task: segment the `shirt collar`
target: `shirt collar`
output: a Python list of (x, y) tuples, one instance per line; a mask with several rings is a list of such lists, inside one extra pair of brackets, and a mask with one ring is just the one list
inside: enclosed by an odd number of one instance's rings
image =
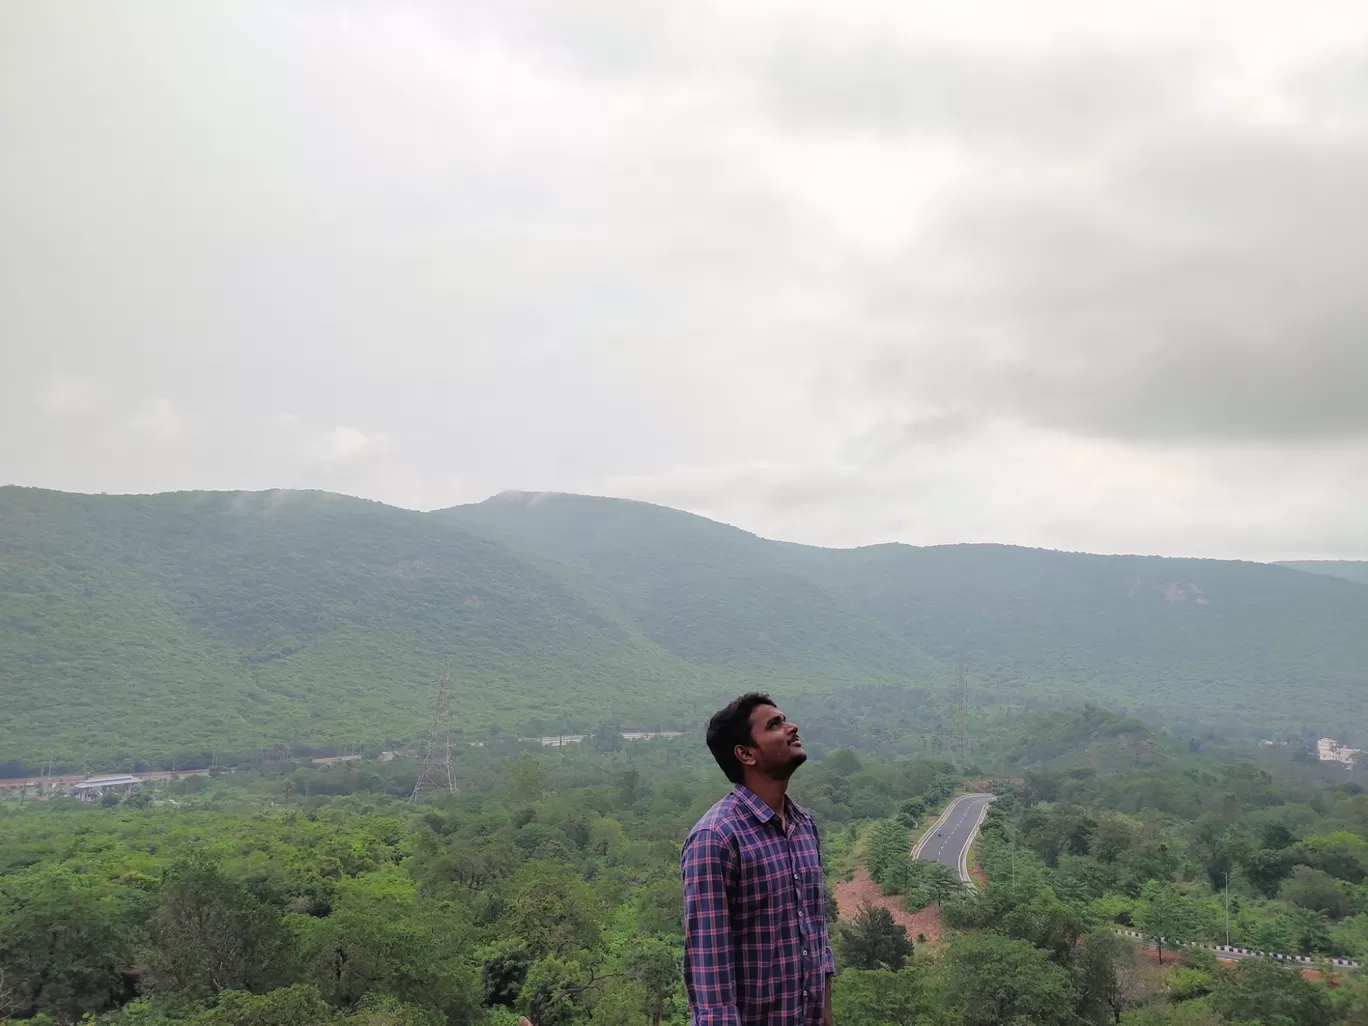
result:
[[(773, 809), (752, 791), (743, 784), (738, 783), (733, 786), (733, 791), (742, 803), (759, 822), (766, 823), (776, 816)], [(797, 815), (802, 815), (806, 812), (786, 794), (785, 799), (785, 809), (791, 822)]]

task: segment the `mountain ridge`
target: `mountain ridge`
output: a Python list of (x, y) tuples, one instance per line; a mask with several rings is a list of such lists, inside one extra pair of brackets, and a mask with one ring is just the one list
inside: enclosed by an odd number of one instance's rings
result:
[(1157, 723), (1192, 732), (1213, 725), (1250, 733), (1343, 727), (1343, 695), (1362, 694), (1368, 646), (1355, 638), (1368, 609), (1368, 589), (1333, 577), (1249, 562), (1072, 553), (985, 543), (919, 547), (894, 543), (834, 550), (773, 540), (694, 514), (638, 501), (556, 493), (502, 493), (482, 502), (423, 513), (311, 489), (102, 496), (0, 487), (0, 685), (7, 717), (0, 718), (0, 762), (161, 760), (214, 749), (400, 741), (425, 730), (435, 679), (449, 663), (458, 677), (455, 718), (468, 732), (538, 733), (606, 724), (690, 726), (718, 700), (754, 686), (791, 696), (804, 712), (861, 737), (931, 736), (941, 729), (945, 690), (962, 655), (970, 664), (977, 715), (1008, 707), (1103, 702)]

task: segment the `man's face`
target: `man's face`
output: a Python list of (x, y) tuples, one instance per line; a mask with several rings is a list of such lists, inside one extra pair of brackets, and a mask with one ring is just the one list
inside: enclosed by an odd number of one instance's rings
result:
[(739, 748), (738, 753), (748, 753), (754, 757), (754, 762), (743, 758), (743, 762), (774, 778), (787, 779), (806, 760), (807, 754), (800, 743), (797, 725), (788, 721), (782, 711), (771, 705), (760, 705), (753, 710), (750, 717), (750, 727), (754, 745)]

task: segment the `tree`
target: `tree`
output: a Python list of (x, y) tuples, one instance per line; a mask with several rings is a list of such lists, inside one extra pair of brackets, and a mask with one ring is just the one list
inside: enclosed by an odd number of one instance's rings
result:
[(329, 1026), (339, 1023), (339, 1018), (335, 1012), (322, 998), (315, 987), (307, 985), (295, 985), (290, 987), (278, 989), (264, 995), (256, 995), (240, 990), (223, 991), (215, 1007), (195, 1018), (196, 1026)]
[(564, 961), (553, 956), (536, 961), (530, 968), (517, 1003), (517, 1009), (538, 1026), (571, 1026), (576, 1016), (576, 997), (590, 985), (589, 977), (577, 963)]
[(1079, 915), (1060, 902), (1048, 888), (1027, 902), (1016, 906), (1001, 919), (1000, 931), (1006, 935), (1028, 941), (1037, 947), (1050, 952), (1052, 959), (1062, 965), (1068, 961), (1076, 942), (1086, 929)]
[(941, 1001), (946, 1009), (960, 1018), (966, 1026), (1000, 1026), (1012, 1023), (1029, 1023), (1045, 1026), (1069, 1023), (1073, 1013), (1071, 980), (1066, 970), (1050, 961), (1046, 955), (1027, 942), (987, 933), (966, 936), (949, 944), (941, 961)]
[(454, 1024), (468, 1022), (477, 1014), (476, 1003), (482, 984), (461, 953), (470, 947), (470, 935), (459, 907), (450, 902), (418, 901), (411, 883), (396, 875), (376, 874), (372, 880), (348, 882), (327, 918), (302, 918), (297, 922), (304, 959), (323, 998), (337, 1007), (354, 1008), (369, 996), (384, 993), (409, 1004), (441, 1010)]
[(620, 751), (624, 746), (621, 724), (611, 721), (606, 721), (592, 731), (591, 742), (594, 750), (605, 754)]
[(1368, 1026), (1368, 978), (1355, 975), (1341, 978), (1332, 991), (1332, 1001), (1334, 1008), (1336, 1021), (1347, 1026)]
[(1288, 850), (1293, 861), (1319, 869), (1338, 879), (1357, 884), (1368, 878), (1368, 842), (1347, 831), (1340, 831), (1329, 834), (1307, 837)]
[(1294, 868), (1291, 876), (1283, 882), (1279, 892), (1280, 898), (1304, 909), (1323, 913), (1332, 919), (1340, 919), (1352, 913), (1352, 900), (1342, 884), (1324, 871), (1301, 865)]
[(1259, 1022), (1284, 1026), (1328, 1026), (1334, 1020), (1330, 998), (1324, 987), (1304, 979), (1298, 971), (1268, 959), (1250, 958), (1242, 960), (1219, 974), (1211, 999), (1213, 1009), (1232, 1022)]
[(524, 753), (519, 760), (511, 764), (507, 770), (507, 780), (505, 792), (505, 800), (510, 807), (533, 805), (543, 799), (546, 783), (545, 773), (540, 764)]
[(1128, 952), (1119, 957), (1115, 963), (1119, 1001), (1123, 1009), (1139, 1009), (1150, 1004), (1163, 993), (1165, 988), (1164, 970), (1131, 947)]
[(645, 992), (649, 1015), (652, 1026), (660, 1026), (666, 1000), (681, 980), (680, 963), (673, 950), (665, 943), (656, 939), (642, 939), (627, 960), (627, 973)]
[(1222, 888), (1227, 874), (1233, 871), (1236, 864), (1247, 860), (1249, 848), (1242, 835), (1232, 827), (1227, 816), (1225, 821), (1208, 816), (1197, 826), (1192, 844), (1192, 852), (1198, 857), (1212, 889)]
[(523, 864), (515, 877), (510, 895), (512, 906), (507, 923), (513, 935), (525, 940), (535, 957), (554, 955), (564, 959), (581, 951), (596, 949), (601, 942), (600, 915), (597, 898), (575, 867), (566, 863), (533, 860)]
[(641, 794), (641, 773), (634, 767), (629, 767), (618, 776), (618, 803), (620, 807), (627, 808), (633, 805)]
[(923, 862), (922, 878), (918, 883), (939, 909), (943, 901), (949, 897), (955, 897), (964, 893), (964, 884), (960, 880), (958, 872), (940, 862)]
[(833, 988), (833, 1014), (837, 1023), (856, 1024), (906, 1024), (938, 1021), (932, 1014), (927, 997), (924, 970), (914, 962), (897, 972), (843, 968), (838, 985)]
[(895, 923), (891, 914), (887, 909), (864, 903), (852, 923), (839, 927), (838, 945), (844, 964), (857, 969), (871, 970), (880, 968), (898, 971), (913, 952), (913, 944), (908, 938), (906, 928)]
[(175, 988), (191, 998), (206, 998), (228, 989), (262, 992), (272, 989), (288, 976), (291, 944), (276, 912), (261, 903), (244, 887), (223, 877), (214, 863), (199, 859), (173, 866), (165, 876), (162, 901), (152, 921), (151, 932), (155, 950), (153, 965), (160, 986)]
[(1118, 1026), (1125, 1006), (1116, 964), (1134, 956), (1131, 944), (1105, 929), (1088, 934), (1077, 948), (1069, 967), (1073, 978), (1076, 997), (1074, 1009), (1080, 1019), (1104, 1026), (1109, 1020)]
[(899, 865), (909, 857), (910, 848), (907, 830), (894, 820), (879, 820), (871, 831), (865, 859), (870, 876), (876, 883), (882, 882), (886, 873), (893, 867)]
[(881, 868), (879, 880), (881, 891), (885, 896), (906, 893), (918, 886), (922, 878), (922, 868), (925, 864), (913, 859), (908, 851), (902, 851), (892, 856)]
[(1293, 863), (1289, 854), (1284, 850), (1268, 848), (1262, 848), (1246, 853), (1241, 864), (1247, 878), (1265, 897), (1272, 897), (1277, 893), (1281, 883), (1291, 871)]
[(1143, 888), (1136, 923), (1158, 950), (1160, 964), (1163, 964), (1164, 943), (1190, 939), (1196, 928), (1197, 916), (1190, 900), (1172, 884), (1151, 880)]
[(513, 1007), (533, 960), (531, 953), (523, 942), (515, 939), (505, 939), (484, 950), (480, 956), (484, 989), (483, 1004)]
[(11, 979), (8, 971), (0, 966), (0, 1021), (7, 1021), (10, 1016), (22, 1010), (24, 1006), (16, 992), (15, 986)]
[(1331, 943), (1331, 937), (1325, 917), (1318, 911), (1300, 908), (1292, 908), (1284, 917), (1293, 941), (1293, 946), (1297, 953), (1307, 954), (1328, 949)]
[(896, 817), (899, 824), (908, 830), (916, 829), (925, 813), (926, 809), (925, 801), (920, 798), (909, 798), (900, 803)]
[(84, 1014), (100, 1012), (113, 1006), (119, 999), (132, 996), (122, 973), (133, 961), (133, 942), (108, 900), (101, 900), (90, 890), (73, 886), (66, 878), (59, 877), (28, 893), (8, 914), (0, 914), (0, 972), (9, 995), (7, 1002), (21, 1015), (45, 1013), (61, 1021), (74, 1022)]

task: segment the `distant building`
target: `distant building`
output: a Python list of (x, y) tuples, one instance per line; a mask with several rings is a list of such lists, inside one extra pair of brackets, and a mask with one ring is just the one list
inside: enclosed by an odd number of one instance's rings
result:
[(581, 743), (584, 739), (585, 735), (579, 734), (564, 734), (562, 735), (544, 736), (537, 738), (543, 746), (554, 747), (563, 747), (567, 745)]
[(129, 774), (91, 778), (75, 783), (72, 787), (72, 792), (80, 796), (85, 800), (94, 796), (103, 794), (106, 790), (122, 788), (126, 792), (133, 787), (143, 783), (142, 778)]
[(1317, 749), (1319, 760), (1349, 764), (1353, 764), (1363, 752), (1358, 749), (1349, 748), (1336, 740), (1328, 738), (1323, 738), (1318, 741)]

